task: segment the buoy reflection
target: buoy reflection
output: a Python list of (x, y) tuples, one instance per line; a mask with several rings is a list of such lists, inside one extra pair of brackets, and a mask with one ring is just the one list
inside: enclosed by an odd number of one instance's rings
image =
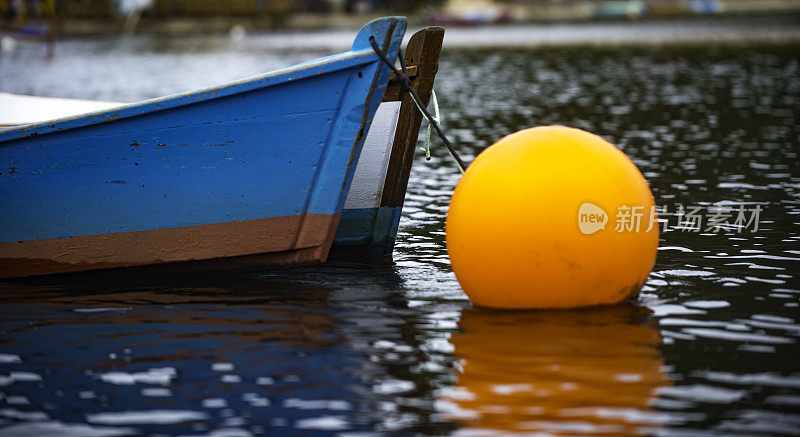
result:
[(630, 434), (646, 432), (664, 419), (648, 406), (657, 387), (670, 383), (662, 370), (663, 360), (656, 346), (660, 341), (659, 332), (642, 324), (642, 309), (628, 306), (618, 306), (591, 310), (514, 312), (477, 309), (465, 311), (459, 325), (463, 331), (452, 337), (455, 355), (461, 359), (462, 371), (455, 386), (443, 391), (440, 400), (447, 417), (461, 422), (469, 435), (508, 433), (582, 434)]

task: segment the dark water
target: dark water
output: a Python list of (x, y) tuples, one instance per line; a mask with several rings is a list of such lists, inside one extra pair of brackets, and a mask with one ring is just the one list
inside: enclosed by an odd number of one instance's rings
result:
[[(472, 307), (451, 272), (444, 244), (444, 222), (450, 196), (459, 176), (444, 149), (435, 145), (431, 162), (417, 156), (393, 261), (377, 262), (337, 259), (323, 267), (246, 273), (154, 275), (133, 271), (3, 282), (0, 325), (0, 435), (117, 435), (136, 434), (240, 436), (266, 434), (363, 433), (589, 435), (800, 435), (800, 282), (800, 174), (797, 169), (800, 146), (800, 44), (735, 41), (691, 44), (493, 48), (471, 49), (458, 44), (444, 50), (436, 86), (447, 131), (469, 161), (483, 148), (510, 132), (536, 125), (561, 124), (593, 131), (621, 147), (643, 171), (661, 207), (761, 206), (757, 231), (663, 231), (656, 265), (640, 297), (629, 305), (572, 311), (496, 312)], [(302, 35), (250, 37), (238, 42), (215, 37), (162, 41), (146, 37), (107, 41), (62, 41), (53, 60), (43, 59), (44, 48), (25, 44), (0, 57), (0, 91), (127, 101), (233, 79), (331, 52), (309, 49)]]

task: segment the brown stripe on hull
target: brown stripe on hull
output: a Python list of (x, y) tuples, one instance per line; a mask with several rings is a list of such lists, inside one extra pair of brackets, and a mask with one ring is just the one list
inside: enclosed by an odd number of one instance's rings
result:
[(299, 215), (163, 229), (14, 242), (0, 244), (0, 278), (7, 278), (111, 268), (190, 261), (222, 259), (220, 263), (235, 267), (252, 265), (293, 264), (312, 264), (325, 262), (341, 214), (306, 214)]

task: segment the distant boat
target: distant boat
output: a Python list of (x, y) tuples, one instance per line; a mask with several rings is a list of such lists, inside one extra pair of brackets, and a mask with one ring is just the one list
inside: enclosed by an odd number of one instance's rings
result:
[(35, 38), (44, 39), (51, 36), (52, 32), (48, 24), (37, 23), (11, 24), (4, 23), (0, 25), (0, 31), (14, 38)]
[(433, 12), (426, 15), (425, 20), (434, 24), (462, 26), (472, 26), (510, 22), (513, 18), (512, 10), (508, 7), (497, 3), (491, 0), (448, 0), (444, 5), (440, 11)]
[(0, 53), (13, 52), (17, 45), (18, 40), (39, 40), (45, 42), (47, 46), (47, 55), (52, 57), (54, 53), (55, 39), (52, 18), (47, 24), (39, 23), (24, 23), (20, 24), (14, 23), (0, 23)]
[(406, 25), (404, 17), (376, 19), (361, 29), (348, 52), (212, 88), (183, 93), (86, 114), (0, 130), (0, 242), (0, 277), (13, 277), (117, 267), (204, 260), (223, 260), (230, 265), (319, 263), (326, 260), (353, 177), (364, 139), (389, 81), (390, 72), (373, 51), (368, 40), (373, 35), (390, 59), (396, 58)]

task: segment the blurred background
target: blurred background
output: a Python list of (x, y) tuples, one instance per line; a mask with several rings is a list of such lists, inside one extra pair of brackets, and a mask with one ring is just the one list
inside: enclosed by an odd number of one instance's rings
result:
[(622, 20), (719, 15), (751, 16), (755, 14), (784, 14), (800, 12), (800, 2), (792, 0), (480, 0), (196, 0), (0, 0), (0, 15), (5, 35), (14, 34), (18, 37), (38, 37), (58, 35), (90, 35), (139, 30), (169, 33), (198, 33), (283, 28), (358, 27), (373, 17), (396, 14), (408, 16), (412, 25), (439, 24), (466, 26), (493, 23), (561, 22), (596, 20)]

